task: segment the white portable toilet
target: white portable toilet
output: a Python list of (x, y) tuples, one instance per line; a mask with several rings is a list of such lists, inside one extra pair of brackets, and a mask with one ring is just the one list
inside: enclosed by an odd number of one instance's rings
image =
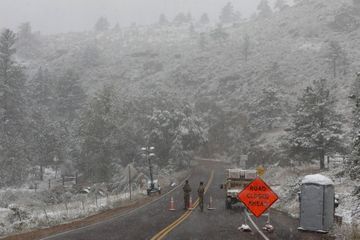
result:
[(335, 194), (333, 181), (329, 178), (320, 174), (313, 175), (308, 175), (304, 177), (301, 183), (300, 202), (300, 226), (298, 229), (302, 230), (322, 232), (328, 232), (331, 228), (333, 224), (334, 218), (334, 210), (335, 212), (334, 204)]

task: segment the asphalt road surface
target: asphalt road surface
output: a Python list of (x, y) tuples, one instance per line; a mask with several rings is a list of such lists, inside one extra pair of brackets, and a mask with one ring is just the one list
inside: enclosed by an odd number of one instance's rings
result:
[[(330, 239), (327, 235), (297, 231), (298, 221), (279, 212), (271, 211), (271, 223), (275, 228), (274, 233), (268, 233), (261, 230), (267, 220), (267, 216), (258, 218), (252, 216), (248, 216), (242, 208), (236, 208), (229, 210), (225, 209), (225, 194), (224, 190), (220, 189), (220, 184), (224, 182), (224, 176), (226, 165), (220, 162), (204, 161), (199, 161), (194, 168), (189, 181), (192, 187), (192, 198), (196, 204), (197, 194), (197, 187), (202, 180), (208, 187), (205, 197), (205, 209), (202, 213), (198, 207), (192, 211), (187, 211), (183, 210), (183, 195), (181, 185), (179, 188), (156, 201), (151, 203), (128, 214), (118, 216), (110, 220), (105, 221), (85, 227), (45, 238), (44, 240), (136, 240), (141, 239), (158, 240), (162, 239), (177, 240), (244, 239), (284, 240), (293, 239), (315, 240)], [(246, 223), (252, 228), (252, 232), (242, 232), (237, 229), (242, 223)], [(169, 211), (170, 199), (172, 196), (175, 202), (176, 211)], [(215, 210), (207, 210), (206, 207), (209, 201), (211, 195)], [(250, 217), (252, 221), (247, 218)]]

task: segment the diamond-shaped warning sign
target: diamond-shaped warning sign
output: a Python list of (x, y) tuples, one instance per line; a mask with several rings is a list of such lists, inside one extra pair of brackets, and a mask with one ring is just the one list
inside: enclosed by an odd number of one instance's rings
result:
[(277, 194), (273, 192), (269, 186), (260, 178), (257, 178), (254, 180), (239, 193), (237, 197), (248, 209), (251, 212), (257, 217), (259, 217), (274, 203), (278, 200)]

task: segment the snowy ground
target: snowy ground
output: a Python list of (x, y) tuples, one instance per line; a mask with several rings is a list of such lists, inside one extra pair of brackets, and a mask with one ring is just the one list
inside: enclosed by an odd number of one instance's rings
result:
[[(50, 169), (47, 168), (44, 181), (38, 183), (38, 187), (37, 191), (29, 187), (32, 183), (28, 184), (16, 189), (0, 189), (0, 236), (32, 229), (57, 225), (95, 214), (100, 211), (129, 204), (129, 192), (127, 187), (124, 187), (122, 191), (118, 192), (98, 194), (91, 193), (87, 194), (71, 194), (69, 200), (56, 204), (47, 204), (42, 201), (44, 195), (47, 194), (48, 184), (48, 179), (54, 176)], [(175, 173), (165, 170), (161, 172), (159, 179), (161, 186), (174, 186), (180, 182), (189, 172), (183, 171)], [(134, 200), (146, 197), (146, 186), (141, 187), (132, 185), (132, 200)]]
[(360, 201), (359, 197), (351, 195), (355, 187), (360, 185), (359, 181), (352, 181), (345, 173), (344, 177), (334, 177), (343, 170), (343, 164), (342, 159), (336, 159), (330, 166), (329, 170), (320, 171), (318, 164), (282, 168), (277, 166), (275, 167), (268, 167), (264, 179), (269, 183), (271, 187), (279, 196), (279, 200), (274, 205), (274, 207), (289, 214), (294, 217), (299, 217), (299, 208), (298, 193), (300, 190), (300, 184), (305, 175), (319, 173), (332, 179), (335, 185), (335, 193), (339, 196), (340, 204), (336, 211), (336, 215), (342, 217), (343, 226), (335, 226), (334, 231), (338, 231), (347, 232), (351, 229), (357, 228), (360, 223)]

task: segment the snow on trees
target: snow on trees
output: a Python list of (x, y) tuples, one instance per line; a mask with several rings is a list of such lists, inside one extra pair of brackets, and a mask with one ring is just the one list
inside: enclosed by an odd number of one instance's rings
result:
[(346, 68), (348, 67), (348, 63), (346, 53), (338, 42), (334, 41), (330, 41), (327, 47), (326, 51), (323, 56), (329, 64), (329, 65), (333, 78), (336, 78), (338, 73), (341, 70), (342, 73), (346, 73)]
[(272, 88), (263, 89), (262, 95), (251, 104), (251, 111), (249, 115), (251, 127), (257, 132), (260, 132), (270, 130), (279, 125), (282, 119), (284, 111), (284, 104), (279, 97), (278, 90)]
[(5, 29), (0, 36), (0, 133), (1, 137), (0, 142), (0, 184), (16, 184), (23, 181), (26, 176), (28, 161), (26, 157), (26, 134), (27, 130), (25, 98), (25, 77), (22, 70), (22, 67), (16, 64), (13, 60), (13, 56), (16, 52), (14, 45), (16, 40), (15, 33), (8, 29)]
[(222, 8), (221, 13), (219, 17), (220, 21), (220, 23), (224, 24), (235, 23), (240, 21), (241, 20), (241, 16), (240, 12), (236, 12), (231, 2), (229, 2)]
[(203, 13), (200, 18), (199, 20), (199, 24), (202, 25), (206, 25), (210, 23), (210, 21), (207, 13)]
[(342, 151), (342, 126), (341, 117), (335, 110), (335, 106), (336, 102), (330, 91), (326, 79), (313, 81), (312, 85), (306, 88), (302, 96), (299, 98), (295, 113), (294, 113), (291, 127), (289, 129), (288, 143), (290, 148), (290, 152), (291, 156), (297, 156), (301, 161), (311, 160), (313, 157), (319, 159), (320, 163), (320, 169), (324, 168), (325, 155)]
[(100, 17), (97, 21), (94, 27), (94, 30), (97, 32), (103, 32), (108, 30), (110, 25), (107, 19), (108, 18), (102, 17)]
[(155, 147), (157, 154), (161, 162), (158, 164), (165, 165), (170, 163), (178, 167), (182, 167), (189, 166), (192, 155), (192, 151), (198, 148), (201, 144), (205, 142), (207, 138), (200, 120), (186, 104), (179, 109), (169, 110), (171, 109), (165, 110), (155, 109), (149, 119), (149, 140)]
[(350, 173), (350, 177), (353, 179), (359, 178), (360, 176), (360, 96), (358, 95), (360, 90), (360, 73), (357, 73), (357, 76), (354, 85), (353, 91), (351, 97), (354, 101), (353, 114), (353, 142), (353, 148), (349, 158), (348, 166), (347, 167)]
[(257, 8), (259, 12), (259, 17), (266, 18), (270, 17), (272, 14), (272, 10), (267, 0), (261, 0), (261, 1), (258, 6)]

